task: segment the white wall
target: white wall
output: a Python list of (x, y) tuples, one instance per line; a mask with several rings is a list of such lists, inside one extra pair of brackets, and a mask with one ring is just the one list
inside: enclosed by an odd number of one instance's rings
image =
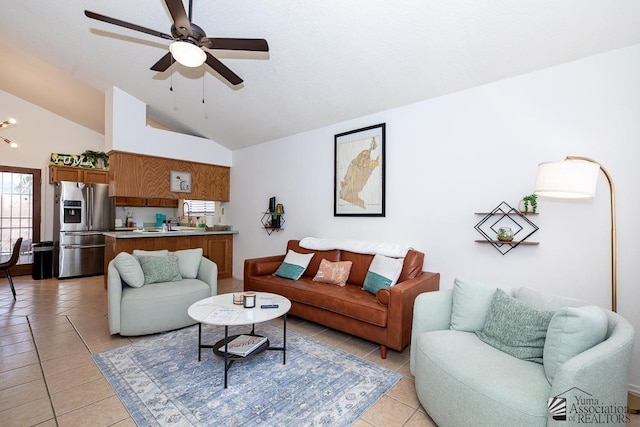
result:
[(51, 240), (53, 227), (53, 185), (49, 184), (48, 167), (51, 153), (79, 154), (87, 150), (104, 151), (104, 136), (100, 134), (8, 93), (0, 90), (0, 121), (13, 117), (17, 120), (16, 124), (2, 130), (0, 135), (19, 143), (19, 148), (13, 149), (3, 142), (0, 145), (0, 164), (9, 166), (41, 169), (42, 185), (41, 240)]
[[(618, 311), (640, 331), (640, 287), (637, 282), (638, 271), (640, 223), (636, 218), (640, 205), (636, 195), (640, 172), (636, 164), (640, 156), (640, 49), (638, 45), (446, 96), (352, 120), (233, 152), (231, 199), (226, 214), (239, 232), (234, 243), (234, 277), (242, 277), (243, 259), (283, 253), (287, 240), (308, 236), (358, 239), (409, 244), (426, 253), (425, 269), (441, 273), (441, 288), (450, 288), (456, 276), (507, 286), (527, 286), (561, 295), (580, 298), (610, 308), (609, 196), (605, 178), (600, 178), (597, 197), (589, 201), (573, 202), (539, 199), (539, 215), (531, 218), (541, 229), (529, 239), (540, 242), (539, 246), (518, 247), (504, 256), (488, 244), (473, 243), (482, 236), (473, 227), (482, 218), (473, 212), (490, 211), (503, 200), (515, 207), (521, 197), (532, 192), (538, 162), (563, 159), (567, 155), (588, 156), (601, 162), (612, 174), (617, 190), (618, 228)], [(333, 217), (333, 166), (334, 134), (382, 122), (386, 122), (386, 218)], [(260, 227), (260, 217), (272, 195), (285, 205), (286, 229), (270, 236)], [(630, 383), (633, 390), (640, 393), (640, 344), (635, 346)]]
[(146, 104), (129, 94), (116, 87), (112, 87), (105, 96), (106, 101), (105, 115), (106, 141), (105, 148), (107, 152), (112, 150), (144, 154), (176, 159), (227, 166), (231, 166), (232, 154), (230, 150), (209, 139), (168, 131), (147, 126)]

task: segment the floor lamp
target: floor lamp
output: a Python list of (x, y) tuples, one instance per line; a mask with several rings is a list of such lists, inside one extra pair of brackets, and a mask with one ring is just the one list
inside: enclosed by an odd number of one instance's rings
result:
[[(617, 312), (617, 274), (615, 188), (610, 174), (601, 164), (590, 158), (578, 156), (567, 156), (564, 161), (541, 163), (538, 168), (534, 193), (546, 197), (569, 199), (591, 198), (595, 196), (598, 172), (602, 171), (608, 181), (610, 193), (611, 227), (611, 303), (612, 311)], [(629, 393), (628, 402), (628, 411), (632, 413), (639, 413), (640, 398)]]
[(595, 196), (598, 174), (601, 169), (607, 179), (610, 189), (611, 229), (611, 310), (617, 312), (617, 272), (615, 191), (613, 182), (609, 173), (601, 164), (594, 160), (586, 157), (572, 156), (567, 156), (564, 161), (541, 163), (538, 168), (534, 193), (540, 196), (556, 198), (571, 199), (591, 198)]

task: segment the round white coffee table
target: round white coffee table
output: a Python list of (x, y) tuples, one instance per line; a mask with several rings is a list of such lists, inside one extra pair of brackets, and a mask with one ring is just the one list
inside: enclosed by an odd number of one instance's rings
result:
[[(201, 348), (211, 348), (216, 355), (224, 357), (224, 388), (227, 388), (227, 376), (228, 370), (235, 360), (246, 358), (266, 350), (283, 351), (283, 364), (286, 364), (286, 315), (291, 306), (291, 302), (283, 296), (271, 293), (261, 292), (256, 292), (255, 308), (245, 308), (241, 305), (233, 304), (233, 293), (222, 294), (206, 298), (191, 305), (188, 309), (188, 315), (198, 323), (198, 361), (201, 361)], [(239, 325), (252, 325), (251, 332), (247, 335), (255, 335), (255, 324), (271, 320), (283, 316), (283, 347), (271, 347), (268, 340), (245, 357), (228, 353), (228, 343), (239, 335), (228, 336), (228, 327)], [(223, 339), (212, 345), (202, 343), (202, 324), (225, 326), (225, 335)], [(224, 345), (224, 351), (218, 350)], [(265, 308), (274, 305), (278, 307)]]

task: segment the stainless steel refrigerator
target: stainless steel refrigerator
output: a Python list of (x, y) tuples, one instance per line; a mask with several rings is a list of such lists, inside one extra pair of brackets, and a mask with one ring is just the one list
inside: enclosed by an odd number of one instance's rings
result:
[(54, 206), (54, 245), (57, 263), (54, 259), (54, 270), (56, 277), (60, 278), (104, 274), (104, 267), (105, 238), (102, 233), (114, 229), (115, 205), (112, 197), (108, 197), (108, 184), (93, 184), (63, 181), (56, 184)]

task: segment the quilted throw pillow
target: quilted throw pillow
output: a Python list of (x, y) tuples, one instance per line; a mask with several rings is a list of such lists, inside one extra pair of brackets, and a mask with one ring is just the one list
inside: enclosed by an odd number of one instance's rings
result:
[(317, 273), (312, 280), (314, 281), (342, 286), (346, 286), (346, 282), (349, 276), (352, 264), (352, 261), (346, 261), (332, 262), (322, 259)]
[(308, 266), (314, 254), (313, 253), (307, 254), (301, 254), (289, 249), (281, 265), (279, 267), (272, 275), (294, 280), (298, 280), (302, 275)]
[(508, 295), (502, 289), (496, 289), (483, 330), (475, 332), (479, 339), (503, 352), (524, 360), (542, 363), (546, 335), (548, 327), (554, 312), (541, 310), (530, 306)]
[(138, 258), (144, 274), (144, 285), (153, 283), (177, 281), (182, 280), (182, 277), (179, 272), (178, 259), (173, 253), (166, 256), (139, 256)]
[(376, 253), (371, 263), (363, 284), (363, 289), (368, 291), (375, 295), (380, 289), (395, 285), (402, 271), (404, 260), (403, 258), (390, 258)]

